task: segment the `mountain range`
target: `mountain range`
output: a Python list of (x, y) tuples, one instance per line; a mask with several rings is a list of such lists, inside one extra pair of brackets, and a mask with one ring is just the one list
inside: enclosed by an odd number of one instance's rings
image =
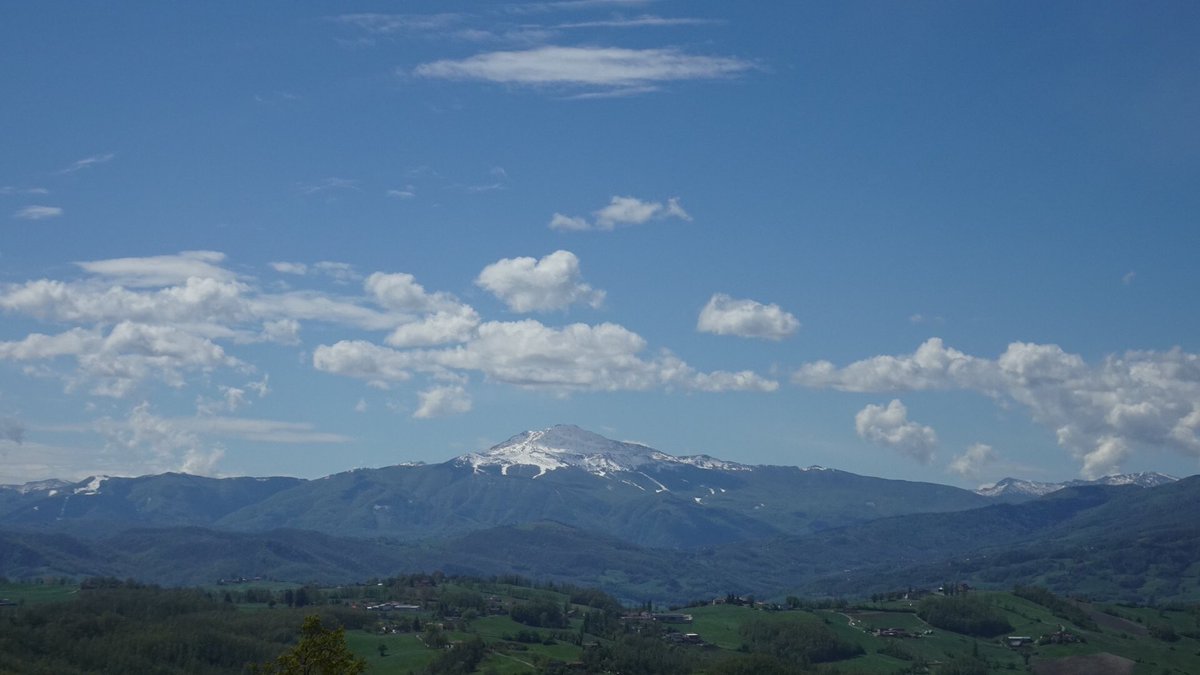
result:
[[(975, 492), (937, 484), (873, 478), (822, 467), (750, 466), (706, 456), (674, 456), (640, 444), (615, 441), (573, 426), (562, 425), (517, 435), (485, 451), (466, 454), (446, 462), (356, 470), (313, 480), (280, 477), (220, 479), (173, 473), (133, 478), (97, 476), (75, 483), (52, 480), (0, 488), (0, 574), (15, 577), (51, 574), (128, 576), (165, 583), (206, 583), (227, 575), (347, 581), (417, 569), (484, 574), (509, 573), (602, 586), (624, 596), (686, 599), (709, 591), (847, 593), (934, 577), (950, 568), (963, 579), (1063, 583), (1114, 597), (1155, 591), (1166, 598), (1200, 593), (1186, 584), (1196, 570), (1178, 566), (1200, 539), (1185, 517), (1198, 517), (1200, 477), (1179, 481), (1160, 474), (1136, 474), (1053, 485), (1008, 479)], [(1128, 555), (1108, 562), (1128, 572), (1114, 575), (1108, 568), (1059, 574), (1064, 546), (1106, 546), (1123, 536)]]

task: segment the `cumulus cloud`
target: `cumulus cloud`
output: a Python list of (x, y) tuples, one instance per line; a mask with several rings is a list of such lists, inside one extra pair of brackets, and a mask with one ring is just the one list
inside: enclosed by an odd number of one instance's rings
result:
[(894, 399), (886, 407), (872, 404), (865, 407), (856, 414), (855, 423), (857, 434), (862, 438), (878, 445), (893, 448), (924, 464), (928, 463), (932, 458), (937, 444), (937, 435), (932, 428), (908, 420), (906, 407), (899, 399)]
[(441, 60), (418, 65), (413, 71), (417, 76), (443, 79), (480, 80), (506, 84), (529, 86), (561, 86), (602, 88), (608, 90), (630, 88), (646, 90), (665, 82), (733, 77), (749, 71), (753, 66), (749, 61), (732, 57), (692, 55), (676, 49), (633, 49), (609, 47), (576, 47), (543, 46), (521, 51), (498, 51), (483, 53), (460, 60)]
[(422, 347), (465, 342), (472, 336), (474, 329), (480, 324), (480, 317), (474, 309), (465, 305), (457, 305), (448, 309), (440, 310), (421, 319), (398, 326), (384, 340), (386, 344), (396, 347)]
[(1034, 420), (1052, 430), (1059, 444), (1081, 462), (1081, 474), (1090, 478), (1117, 471), (1136, 449), (1169, 448), (1192, 457), (1200, 457), (1200, 357), (1177, 348), (1167, 351), (1134, 351), (1109, 356), (1094, 365), (1056, 345), (1014, 342), (996, 359), (973, 356), (944, 346), (941, 340), (933, 337), (909, 355), (872, 357), (840, 368), (823, 361), (804, 365), (793, 374), (793, 382), (803, 386), (863, 392), (883, 392), (936, 389), (977, 391), (1001, 402), (1013, 401), (1026, 408)]
[[(227, 379), (230, 371), (242, 378), (258, 371), (241, 356), (256, 354), (250, 343), (299, 344), (299, 334), (311, 321), (323, 324), (319, 331), (349, 329), (379, 333), (377, 338), (337, 340), (317, 347), (310, 356), (317, 370), (362, 379), (382, 389), (417, 375), (443, 389), (464, 388), (471, 373), (509, 385), (565, 392), (663, 389), (689, 391), (774, 391), (779, 383), (749, 371), (698, 371), (666, 350), (649, 354), (645, 339), (618, 324), (548, 326), (536, 321), (483, 321), (476, 310), (449, 293), (426, 290), (411, 274), (376, 272), (365, 277), (359, 294), (342, 295), (316, 290), (269, 291), (227, 267), (220, 252), (198, 251), (169, 255), (78, 262), (82, 279), (40, 279), (0, 286), (0, 311), (55, 324), (56, 331), (34, 332), (0, 343), (0, 361), (21, 364), (31, 374), (62, 379), (67, 390), (111, 397), (146, 395), (148, 386), (198, 387), (193, 399), (205, 420), (240, 410), (269, 391), (266, 377), (235, 386)], [(578, 258), (566, 250), (540, 258), (503, 259), (482, 270), (476, 282), (517, 311), (548, 311), (578, 303), (599, 304), (604, 294), (582, 282)], [(328, 276), (348, 268), (276, 261), (271, 267), (282, 273)], [(452, 401), (448, 393), (440, 393), (430, 405), (433, 411), (438, 400)], [(176, 419), (172, 428), (194, 429)]]
[(567, 216), (557, 212), (553, 214), (549, 226), (550, 228), (562, 231), (583, 231), (592, 229), (592, 225), (587, 219), (576, 216)]
[(949, 464), (947, 470), (965, 478), (977, 480), (983, 467), (997, 461), (997, 456), (992, 446), (982, 443), (974, 443), (961, 455), (955, 456)]
[(573, 217), (558, 213), (553, 214), (548, 227), (562, 231), (576, 231), (595, 230), (610, 231), (620, 226), (640, 225), (652, 220), (662, 220), (670, 218), (691, 221), (692, 217), (682, 207), (677, 197), (669, 198), (665, 204), (661, 202), (644, 201), (632, 196), (613, 196), (609, 204), (593, 212), (594, 222), (581, 217)]
[(13, 213), (14, 218), (22, 220), (31, 220), (36, 221), (59, 217), (65, 212), (61, 207), (40, 205), (29, 205), (18, 210)]
[(471, 398), (461, 386), (448, 386), (446, 387), (436, 387), (419, 393), (419, 406), (412, 416), (419, 419), (425, 419), (462, 414), (470, 411), (472, 406)]
[[(88, 276), (70, 281), (44, 279), (0, 286), (0, 310), (73, 327), (55, 334), (32, 333), (20, 339), (0, 343), (0, 360), (53, 363), (69, 359), (75, 363), (74, 373), (62, 376), (70, 388), (111, 396), (129, 395), (143, 380), (156, 380), (177, 388), (184, 385), (190, 374), (206, 375), (220, 368), (253, 369), (227, 351), (227, 346), (258, 342), (297, 345), (302, 323), (311, 321), (389, 333), (385, 341), (398, 347), (426, 346), (465, 341), (480, 321), (475, 311), (449, 294), (426, 292), (410, 275), (377, 273), (365, 280), (362, 297), (347, 297), (309, 290), (269, 293), (224, 267), (224, 254), (210, 251), (194, 251), (171, 255), (110, 259), (75, 263)], [(358, 276), (349, 265), (326, 261), (309, 265), (281, 262), (272, 264), (280, 272), (313, 274), (346, 281)]]
[(317, 370), (369, 380), (402, 381), (411, 378), (413, 372), (439, 373), (444, 371), (477, 372), (494, 381), (522, 387), (565, 391), (572, 390), (612, 391), (667, 387), (695, 391), (773, 391), (779, 384), (748, 371), (699, 373), (669, 352), (652, 359), (640, 356), (646, 347), (645, 339), (621, 326), (607, 323), (594, 326), (578, 323), (559, 328), (552, 328), (533, 320), (509, 322), (484, 322), (469, 342), (453, 348), (430, 350), (395, 350), (364, 341), (343, 341), (314, 349), (313, 362)]
[(582, 282), (579, 261), (573, 253), (560, 249), (538, 260), (531, 257), (503, 259), (489, 265), (482, 270), (475, 283), (500, 299), (512, 310), (518, 312), (548, 311), (563, 309), (575, 303), (584, 303), (596, 308), (603, 302), (604, 292), (592, 289), (590, 285)]
[(207, 339), (172, 326), (121, 322), (106, 333), (99, 329), (75, 328), (55, 335), (31, 334), (20, 340), (0, 342), (0, 360), (33, 361), (70, 357), (78, 363), (77, 375), (71, 381), (72, 386), (89, 385), (93, 394), (117, 397), (128, 395), (138, 383), (153, 377), (172, 387), (183, 387), (185, 373), (197, 371), (208, 372), (218, 368), (230, 368), (240, 366), (242, 362), (226, 353), (222, 347)]
[(725, 294), (718, 293), (713, 295), (700, 313), (697, 324), (697, 330), (714, 334), (774, 340), (780, 340), (793, 334), (800, 326), (799, 321), (791, 314), (783, 310), (777, 304), (764, 304), (748, 299), (735, 299)]
[(878, 356), (852, 363), (841, 369), (826, 361), (819, 361), (803, 365), (793, 375), (793, 383), (814, 388), (830, 388), (855, 392), (877, 392), (967, 387), (993, 390), (1001, 384), (994, 379), (995, 372), (986, 361), (945, 346), (940, 338), (930, 338), (911, 355), (899, 356)]

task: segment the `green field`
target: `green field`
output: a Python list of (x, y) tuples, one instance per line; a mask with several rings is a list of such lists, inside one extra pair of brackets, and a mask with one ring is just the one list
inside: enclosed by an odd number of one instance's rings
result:
[[(262, 602), (231, 602), (226, 595), (262, 598), (237, 585), (187, 591), (117, 586), (95, 591), (70, 584), (0, 584), (0, 596), (19, 603), (2, 610), (13, 621), (40, 608), (75, 607), (65, 616), (90, 631), (97, 625), (78, 613), (98, 610), (103, 617), (113, 605), (81, 602), (96, 593), (117, 599), (128, 594), (133, 612), (154, 611), (152, 602), (173, 603), (186, 595), (197, 631), (217, 630), (220, 623), (237, 624), (237, 630), (285, 649), (306, 613), (322, 613), (333, 625), (344, 624), (347, 648), (367, 661), (369, 674), (430, 673), (462, 644), (480, 638), (486, 649), (475, 673), (541, 673), (554, 662), (579, 663), (607, 653), (602, 670), (637, 672), (638, 667), (620, 659), (666, 656), (695, 673), (714, 672), (731, 661), (765, 655), (784, 660), (776, 641), (762, 643), (763, 636), (820, 634), (862, 654), (829, 662), (803, 666), (804, 660), (778, 662), (796, 671), (883, 674), (950, 672), (951, 664), (968, 662), (991, 673), (1028, 672), (1031, 665), (1060, 658), (1109, 653), (1136, 661), (1135, 673), (1150, 675), (1194, 675), (1200, 672), (1200, 607), (1184, 606), (1165, 608), (1095, 605), (1053, 597), (1034, 597), (1048, 607), (1009, 592), (973, 591), (969, 596), (1008, 622), (1012, 629), (991, 637), (974, 637), (932, 626), (917, 615), (918, 602), (899, 601), (791, 610), (731, 604), (697, 606), (678, 610), (693, 616), (692, 624), (623, 623), (616, 605), (601, 610), (570, 602), (572, 596), (555, 589), (456, 578), (438, 583), (398, 583), (320, 589), (307, 586), (314, 605), (291, 609), (277, 600), (274, 609)], [(549, 628), (519, 623), (508, 614), (526, 603), (561, 610), (565, 627)], [(1044, 644), (1010, 648), (1005, 639), (1009, 634), (1038, 638), (1061, 629), (1083, 637), (1084, 643)], [(384, 599), (423, 607), (418, 611), (371, 612), (350, 606)], [(5, 653), (0, 635), (0, 672), (25, 672), (17, 655)], [(666, 636), (669, 632), (696, 633), (708, 646), (673, 644)], [(447, 646), (426, 646), (425, 639), (441, 631)], [(874, 634), (883, 629), (904, 629), (907, 637), (887, 637)], [(146, 623), (144, 631), (167, 631), (163, 624)], [(292, 587), (272, 589), (281, 597)], [(71, 644), (67, 632), (57, 644)], [(139, 621), (136, 612), (123, 621)], [(648, 665), (640, 672), (658, 672)], [(384, 626), (400, 632), (380, 632)], [(595, 632), (582, 633), (586, 624)]]
[(34, 604), (66, 600), (78, 593), (80, 587), (76, 584), (60, 584), (6, 583), (0, 585), (0, 598), (17, 603)]

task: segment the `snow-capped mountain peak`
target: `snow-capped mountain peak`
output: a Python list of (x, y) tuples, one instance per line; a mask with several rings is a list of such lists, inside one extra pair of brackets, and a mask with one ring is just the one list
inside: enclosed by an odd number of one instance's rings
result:
[(1155, 472), (1141, 472), (1137, 473), (1112, 475), (1093, 480), (1075, 480), (1058, 483), (1050, 483), (1024, 480), (1013, 478), (1006, 478), (993, 484), (984, 485), (977, 489), (976, 493), (988, 497), (1039, 497), (1069, 487), (1089, 485), (1136, 485), (1140, 487), (1153, 487), (1176, 481), (1175, 477)]
[(670, 455), (638, 443), (615, 441), (573, 425), (557, 425), (546, 429), (523, 432), (483, 452), (466, 454), (455, 459), (455, 463), (472, 466), (477, 472), (486, 467), (499, 467), (501, 474), (508, 475), (512, 466), (526, 466), (538, 469), (535, 478), (555, 470), (571, 467), (582, 469), (595, 475), (603, 476), (609, 473), (640, 471), (645, 466), (657, 463), (690, 465), (698, 468), (716, 470), (749, 470), (746, 466), (713, 458), (705, 455), (681, 457)]

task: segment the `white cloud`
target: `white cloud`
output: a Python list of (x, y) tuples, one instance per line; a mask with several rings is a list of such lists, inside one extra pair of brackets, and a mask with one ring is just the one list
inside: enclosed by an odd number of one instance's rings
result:
[(262, 341), (285, 345), (300, 345), (299, 335), (300, 329), (300, 323), (293, 319), (280, 319), (278, 320), (268, 320), (263, 322), (260, 334)]
[(159, 473), (165, 471), (182, 471), (186, 473), (212, 474), (217, 464), (224, 454), (224, 449), (219, 445), (205, 443), (196, 433), (177, 424), (172, 420), (154, 415), (148, 402), (143, 402), (132, 409), (125, 420), (102, 419), (97, 422), (97, 430), (108, 439), (106, 450), (121, 457), (125, 466), (136, 467), (137, 473)]
[(49, 189), (39, 187), (0, 186), (0, 196), (17, 195), (45, 195), (50, 193)]
[(357, 180), (334, 177), (328, 177), (309, 183), (301, 184), (300, 189), (303, 193), (311, 195), (331, 192), (344, 191), (361, 191)]
[(13, 218), (24, 220), (29, 220), (36, 221), (59, 217), (65, 212), (61, 207), (38, 205), (29, 205), (18, 210), (13, 213)]
[(647, 347), (643, 338), (621, 326), (608, 323), (592, 326), (578, 323), (555, 329), (533, 320), (510, 322), (485, 322), (479, 326), (473, 339), (460, 346), (434, 350), (394, 350), (363, 341), (345, 341), (317, 347), (313, 355), (314, 367), (322, 371), (374, 381), (404, 381), (416, 371), (436, 374), (444, 370), (480, 372), (490, 380), (522, 387), (565, 391), (572, 390), (612, 391), (641, 390), (664, 387), (696, 391), (773, 391), (779, 384), (748, 371), (700, 373), (666, 351), (652, 360), (638, 356)]
[(308, 272), (308, 267), (305, 263), (293, 262), (272, 262), (268, 264), (277, 272), (285, 274), (289, 274), (303, 276)]
[(1033, 419), (1053, 431), (1059, 443), (1082, 463), (1081, 473), (1088, 478), (1118, 471), (1122, 462), (1138, 449), (1169, 448), (1192, 457), (1200, 457), (1200, 356), (1175, 349), (1166, 352), (1134, 351), (1108, 357), (1098, 364), (1089, 365), (1079, 356), (1065, 352), (1057, 345), (1014, 342), (996, 359), (979, 358), (944, 346), (939, 338), (929, 339), (911, 355), (877, 356), (839, 368), (828, 362), (805, 364), (793, 374), (793, 382), (804, 386), (866, 392), (942, 389), (972, 390), (1002, 401), (1014, 401), (1029, 410)]
[[(68, 391), (85, 391), (97, 396), (124, 397), (158, 384), (179, 388), (195, 384), (194, 401), (208, 417), (239, 410), (270, 390), (266, 378), (233, 386), (218, 371), (248, 375), (256, 369), (238, 356), (260, 352), (245, 346), (255, 343), (299, 344), (299, 333), (310, 321), (325, 324), (320, 330), (347, 328), (380, 333), (378, 338), (342, 340), (319, 346), (310, 356), (316, 369), (365, 380), (369, 385), (384, 388), (418, 374), (441, 387), (464, 386), (473, 372), (492, 381), (559, 392), (664, 389), (690, 391), (774, 391), (779, 383), (748, 371), (699, 372), (666, 350), (648, 356), (643, 338), (617, 324), (550, 326), (534, 321), (484, 322), (476, 311), (449, 293), (428, 291), (410, 274), (377, 272), (366, 277), (359, 295), (338, 295), (314, 290), (265, 291), (252, 276), (240, 276), (227, 268), (221, 252), (201, 251), (170, 255), (78, 262), (84, 277), (72, 280), (42, 279), (0, 286), (0, 310), (66, 327), (50, 332), (34, 332), (0, 343), (0, 360), (21, 364), (29, 376), (60, 378)], [(577, 302), (597, 304), (604, 295), (582, 281), (577, 257), (561, 250), (538, 260), (531, 258), (501, 260), (482, 271), (477, 282), (519, 312), (561, 308)], [(283, 273), (303, 271), (308, 276), (354, 272), (343, 266), (278, 262), (271, 266)]]
[(568, 216), (555, 212), (548, 226), (552, 229), (567, 231), (583, 231), (591, 229), (592, 226), (585, 218)]
[(387, 196), (405, 200), (415, 198), (416, 195), (415, 186), (408, 184), (402, 188), (396, 189), (390, 189), (386, 192)]
[(332, 261), (321, 261), (313, 264), (312, 269), (317, 272), (325, 275), (341, 283), (345, 283), (362, 279), (362, 276), (348, 263)]
[(894, 399), (886, 406), (868, 405), (856, 414), (855, 423), (857, 434), (862, 438), (876, 444), (896, 449), (924, 464), (931, 460), (937, 444), (937, 435), (931, 427), (907, 420), (907, 409), (901, 401)]
[(791, 314), (783, 310), (776, 304), (765, 305), (750, 299), (735, 299), (725, 294), (718, 293), (713, 295), (700, 313), (697, 324), (697, 330), (720, 335), (732, 335), (741, 337), (780, 340), (793, 334), (800, 326), (799, 321)]
[(1000, 384), (994, 376), (994, 370), (986, 361), (946, 347), (940, 338), (930, 338), (911, 355), (901, 356), (879, 356), (853, 363), (840, 369), (825, 360), (802, 365), (793, 375), (793, 382), (807, 387), (836, 389), (855, 392), (879, 392), (947, 388), (962, 386), (991, 390)]
[(718, 20), (682, 17), (666, 17), (644, 14), (634, 17), (618, 17), (610, 19), (564, 23), (558, 24), (553, 27), (560, 29), (589, 28), (624, 28), (657, 27), (692, 26), (720, 23)]
[(404, 318), (385, 340), (390, 345), (402, 347), (430, 346), (440, 344), (465, 341), (481, 320), (474, 309), (460, 302), (452, 294), (440, 292), (430, 293), (408, 273), (376, 273), (369, 276), (364, 284), (365, 291), (380, 305), (390, 310), (403, 314)]
[(538, 260), (531, 257), (524, 257), (500, 260), (485, 267), (474, 282), (500, 299), (512, 310), (518, 312), (547, 311), (563, 309), (575, 303), (584, 303), (596, 308), (603, 302), (604, 292), (592, 289), (590, 285), (582, 282), (578, 257), (569, 251), (559, 250)]
[(197, 399), (196, 406), (198, 414), (205, 415), (213, 415), (223, 411), (234, 412), (247, 404), (245, 389), (223, 385), (219, 387), (223, 398), (215, 399), (210, 399), (202, 396)]
[(993, 448), (989, 445), (981, 443), (975, 443), (968, 447), (964, 454), (954, 457), (946, 469), (965, 478), (977, 480), (983, 467), (993, 463), (997, 460), (997, 456)]
[(116, 157), (115, 153), (107, 153), (103, 154), (90, 156), (76, 161), (67, 167), (57, 172), (60, 174), (68, 174), (93, 167), (110, 161)]
[(404, 381), (410, 379), (412, 375), (410, 371), (415, 365), (414, 359), (408, 354), (383, 347), (361, 340), (343, 340), (331, 345), (320, 345), (313, 351), (313, 366), (318, 370), (345, 376), (355, 377), (375, 382)]
[(279, 261), (268, 263), (278, 273), (301, 276), (310, 275), (322, 275), (333, 279), (338, 282), (343, 283), (361, 280), (362, 276), (348, 263), (332, 261), (321, 261), (310, 265), (298, 262)]
[(91, 383), (92, 394), (120, 397), (129, 394), (138, 383), (149, 378), (155, 378), (172, 387), (182, 387), (187, 372), (208, 372), (218, 368), (231, 368), (243, 365), (241, 361), (229, 355), (216, 343), (175, 327), (127, 322), (117, 323), (106, 335), (99, 329), (74, 328), (56, 335), (31, 334), (18, 341), (0, 342), (0, 360), (27, 361), (50, 360), (62, 357), (73, 357), (77, 364), (77, 373), (70, 382), (72, 387)]
[(212, 251), (186, 251), (175, 255), (120, 258), (74, 263), (79, 267), (93, 275), (101, 276), (127, 287), (144, 287), (165, 286), (186, 282), (193, 277), (221, 281), (231, 281), (237, 278), (235, 274), (219, 266), (225, 259), (224, 253)]
[(404, 33), (414, 33), (446, 30), (462, 21), (463, 15), (455, 13), (418, 14), (355, 13), (336, 16), (334, 20), (344, 25), (350, 26), (371, 34), (386, 35)]
[(464, 342), (469, 339), (480, 322), (480, 318), (474, 309), (465, 305), (459, 305), (445, 310), (440, 310), (417, 321), (399, 326), (384, 339), (385, 343), (395, 347), (421, 347)]
[(563, 231), (574, 231), (595, 230), (610, 231), (620, 226), (640, 225), (652, 220), (662, 220), (670, 218), (691, 221), (692, 217), (684, 210), (677, 198), (669, 198), (666, 203), (646, 201), (630, 196), (613, 196), (609, 204), (594, 212), (595, 222), (591, 222), (581, 217), (573, 217), (558, 213), (554, 213), (548, 227)]
[(660, 83), (676, 81), (733, 77), (744, 73), (754, 66), (749, 62), (738, 58), (691, 55), (675, 49), (632, 49), (609, 47), (576, 47), (542, 46), (527, 50), (487, 52), (459, 60), (442, 60), (418, 65), (413, 72), (419, 76), (436, 78), (481, 80), (499, 83), (532, 86), (580, 86), (613, 89), (633, 87), (647, 88)]
[[(143, 379), (156, 379), (178, 388), (190, 374), (204, 375), (217, 368), (249, 369), (245, 363), (228, 355), (218, 342), (297, 344), (302, 321), (318, 321), (386, 332), (424, 319), (422, 315), (364, 306), (370, 298), (345, 298), (314, 291), (264, 293), (222, 266), (224, 255), (210, 250), (171, 255), (111, 259), (76, 263), (89, 277), (74, 282), (44, 279), (0, 286), (0, 310), (76, 326), (56, 335), (33, 333), (20, 340), (0, 343), (0, 360), (53, 362), (66, 357), (75, 361), (75, 373), (63, 377), (71, 388), (87, 387), (92, 393), (119, 396), (129, 394)], [(409, 338), (424, 345), (445, 334), (477, 322), (468, 308), (452, 327), (443, 316), (424, 327), (424, 340)], [(324, 262), (306, 269), (320, 274), (352, 278), (354, 270), (345, 264)], [(438, 294), (430, 294), (428, 314), (445, 305), (448, 312), (461, 306)], [(285, 270), (294, 264), (280, 263)]]
[(471, 398), (461, 386), (449, 386), (447, 387), (436, 387), (419, 393), (419, 408), (412, 414), (414, 418), (425, 419), (462, 414), (470, 411), (472, 406)]

